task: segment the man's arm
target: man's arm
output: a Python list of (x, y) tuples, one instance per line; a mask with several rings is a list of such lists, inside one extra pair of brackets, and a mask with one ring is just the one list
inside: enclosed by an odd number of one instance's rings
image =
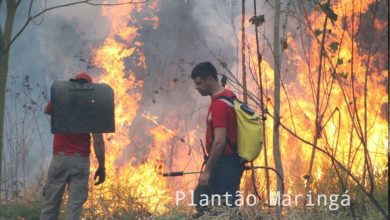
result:
[(102, 134), (92, 134), (93, 138), (93, 144), (96, 157), (98, 161), (99, 167), (105, 167), (105, 145), (104, 141), (103, 136)]
[(200, 185), (207, 185), (209, 179), (210, 173), (224, 149), (226, 144), (226, 128), (214, 128), (214, 139), (211, 147), (211, 151), (209, 155), (209, 157), (206, 164), (204, 172), (200, 175), (199, 182)]
[(95, 174), (94, 179), (96, 180), (97, 177), (99, 177), (98, 181), (94, 184), (97, 185), (98, 185), (104, 182), (106, 174), (105, 173), (105, 146), (104, 139), (102, 134), (92, 134), (93, 138), (93, 144), (96, 157), (98, 161), (99, 166), (98, 169)]

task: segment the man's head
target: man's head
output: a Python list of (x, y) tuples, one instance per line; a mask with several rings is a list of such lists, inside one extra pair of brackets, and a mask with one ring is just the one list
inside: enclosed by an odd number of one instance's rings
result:
[(70, 79), (70, 81), (80, 81), (92, 83), (92, 79), (88, 74), (84, 72), (81, 72), (77, 74), (74, 79)]
[(217, 72), (215, 67), (209, 62), (201, 62), (203, 63), (198, 63), (193, 69), (191, 74), (191, 78), (192, 78), (195, 84), (196, 90), (203, 96), (212, 95), (215, 90), (219, 88)]

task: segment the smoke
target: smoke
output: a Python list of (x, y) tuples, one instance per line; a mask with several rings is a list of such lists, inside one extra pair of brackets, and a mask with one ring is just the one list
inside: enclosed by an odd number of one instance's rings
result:
[[(139, 37), (144, 43), (142, 50), (145, 55), (148, 69), (135, 71), (138, 79), (143, 80), (144, 84), (142, 93), (143, 97), (138, 115), (132, 124), (129, 134), (140, 133), (140, 127), (147, 131), (155, 125), (147, 121), (141, 116), (144, 111), (159, 117), (159, 122), (170, 129), (178, 131), (178, 137), (186, 139), (187, 132), (196, 129), (200, 138), (204, 139), (205, 117), (210, 99), (199, 95), (195, 89), (190, 76), (192, 69), (196, 64), (207, 60), (213, 62), (220, 73), (224, 72), (216, 58), (224, 60), (230, 68), (237, 64), (236, 46), (237, 40), (235, 36), (239, 29), (232, 27), (231, 20), (236, 23), (239, 13), (240, 6), (229, 1), (159, 1), (159, 11), (155, 14), (159, 19), (159, 24), (156, 30), (150, 22), (139, 20)], [(132, 145), (120, 160), (126, 160), (128, 154), (138, 154), (142, 152), (143, 156), (147, 157), (149, 151), (155, 150), (144, 148), (152, 143), (152, 138), (146, 138), (147, 134), (139, 134), (143, 137), (139, 140), (133, 139)], [(200, 144), (198, 140), (193, 143), (195, 151), (200, 151)], [(139, 17), (144, 16), (140, 13)]]
[[(220, 73), (226, 73), (217, 60), (219, 59), (226, 63), (229, 69), (236, 74), (240, 73), (240, 53), (241, 1), (236, 0), (226, 1), (190, 0), (186, 1), (159, 1), (159, 9), (153, 14), (159, 18), (158, 28), (153, 27), (153, 22), (144, 18), (150, 16), (151, 10), (140, 11), (136, 16), (136, 23), (129, 21), (129, 26), (133, 25), (139, 27), (138, 40), (143, 42), (142, 51), (146, 58), (147, 69), (135, 68), (130, 57), (126, 62), (126, 68), (135, 73), (138, 80), (143, 80), (142, 97), (138, 114), (129, 131), (129, 136), (133, 137), (132, 146), (126, 147), (127, 151), (118, 159), (118, 163), (129, 159), (129, 155), (134, 155), (139, 162), (145, 160), (151, 150), (146, 147), (151, 146), (154, 138), (147, 132), (156, 125), (144, 119), (141, 114), (148, 112), (159, 117), (158, 121), (170, 129), (178, 131), (177, 136), (189, 142), (187, 132), (194, 130), (199, 134), (199, 138), (203, 138), (205, 129), (205, 116), (209, 102), (209, 97), (201, 97), (195, 89), (190, 74), (193, 66), (200, 62), (208, 60), (214, 63)], [(91, 60), (94, 54), (94, 50), (100, 47), (110, 31), (110, 23), (108, 19), (101, 15), (101, 8), (85, 5), (77, 5), (49, 11), (29, 25), (15, 42), (11, 50), (10, 67), (10, 75), (14, 76), (19, 79), (20, 86), (13, 89), (22, 89), (22, 78), (29, 74), (31, 85), (35, 85), (32, 92), (37, 98), (43, 89), (48, 94), (51, 83), (55, 80), (66, 80), (77, 72), (86, 70), (94, 76), (101, 74), (101, 70), (94, 67)], [(35, 138), (29, 149), (28, 162), (31, 176), (35, 175), (39, 168), (36, 164), (42, 159), (42, 148), (45, 156), (45, 167), (51, 156), (52, 149), (49, 118), (41, 114), (37, 122), (40, 129), (35, 131)], [(16, 17), (14, 33), (18, 31), (26, 20), (27, 11), (29, 6), (27, 1), (23, 1)], [(258, 14), (265, 14), (266, 19), (271, 18), (266, 2), (258, 7)], [(196, 150), (195, 154), (200, 154), (200, 142), (196, 139), (192, 144), (194, 148), (185, 147), (190, 152)], [(45, 8), (44, 0), (34, 5), (33, 14)], [(67, 3), (73, 1), (56, 1), (49, 1), (47, 7)], [(251, 17), (253, 10), (253, 6), (247, 2), (247, 17)], [(253, 33), (253, 28), (246, 19), (246, 24), (248, 31)], [(193, 160), (194, 153), (188, 153), (189, 161)], [(171, 152), (177, 144), (172, 142)], [(8, 104), (13, 100), (8, 95)], [(35, 88), (36, 84), (40, 84), (40, 88)]]
[[(100, 8), (84, 5), (76, 5), (52, 10), (35, 19), (26, 29), (15, 42), (12, 49), (10, 63), (11, 68), (10, 72), (17, 74), (28, 70), (33, 72), (35, 77), (43, 77), (45, 81), (50, 84), (53, 79), (64, 79), (87, 67), (87, 63), (82, 60), (87, 60), (91, 53), (90, 48), (96, 45), (100, 45), (108, 33), (110, 27), (106, 18), (100, 15)], [(16, 17), (14, 32), (15, 34), (26, 20), (28, 6), (27, 2), (23, 1)], [(44, 9), (43, 1), (34, 4), (33, 11), (33, 15)], [(47, 6), (48, 8), (57, 5), (65, 4), (73, 1), (50, 1)]]
[[(144, 81), (143, 94), (139, 114), (133, 124), (129, 134), (139, 133), (139, 127), (149, 130), (153, 125), (140, 116), (144, 111), (159, 116), (161, 124), (169, 124), (168, 128), (179, 131), (179, 135), (185, 137), (186, 132), (199, 125), (201, 135), (204, 128), (204, 116), (209, 99), (201, 97), (196, 91), (189, 76), (192, 68), (196, 63), (208, 60), (219, 66), (212, 53), (217, 55), (232, 67), (236, 65), (237, 59), (235, 52), (237, 45), (234, 29), (231, 24), (230, 19), (236, 22), (240, 6), (233, 1), (216, 1), (212, 2), (204, 1), (161, 1), (156, 16), (160, 17), (159, 26), (156, 30), (150, 21), (138, 19), (136, 25), (140, 28), (139, 37), (144, 43), (142, 50), (145, 55), (148, 68), (146, 70), (136, 69), (137, 78)], [(66, 80), (77, 72), (86, 70), (94, 76), (100, 75), (100, 70), (92, 66), (93, 49), (98, 48), (109, 34), (110, 24), (107, 18), (101, 15), (101, 8), (85, 5), (76, 5), (52, 10), (39, 17), (25, 29), (12, 46), (9, 69), (10, 76), (15, 79), (10, 90), (16, 92), (23, 89), (23, 78), (28, 75), (32, 88), (30, 92), (33, 97), (40, 98), (43, 91), (47, 96), (51, 83), (55, 80)], [(37, 123), (40, 129), (36, 130), (29, 149), (28, 162), (32, 176), (36, 173), (36, 165), (41, 158), (42, 148), (47, 158), (51, 156), (52, 147), (49, 120), (47, 116), (40, 114)], [(30, 2), (22, 1), (15, 20), (14, 34), (18, 32), (26, 20)], [(152, 140), (149, 135), (142, 135), (142, 139), (133, 142), (130, 152), (136, 155), (147, 156), (146, 150), (142, 149), (145, 145), (149, 145)], [(35, 14), (46, 8), (74, 1), (38, 1), (33, 5), (32, 14)], [(15, 96), (7, 95), (7, 107), (12, 114), (21, 115), (23, 111), (10, 111)], [(45, 103), (41, 101), (37, 111), (44, 107)], [(138, 18), (148, 16), (140, 12)], [(2, 22), (4, 13), (2, 7)], [(128, 159), (124, 154), (123, 160)], [(127, 68), (134, 68), (130, 64)]]
[[(41, 113), (49, 98), (50, 86), (54, 80), (67, 80), (78, 72), (87, 70), (93, 75), (97, 75), (98, 70), (91, 68), (90, 61), (92, 53), (91, 49), (101, 44), (111, 28), (106, 18), (100, 15), (100, 8), (83, 5), (78, 5), (52, 10), (47, 12), (30, 23), (27, 27), (15, 41), (11, 48), (9, 64), (8, 92), (6, 98), (6, 110), (7, 118), (5, 146), (11, 147), (5, 150), (5, 180), (12, 181), (16, 179), (24, 172), (25, 178), (32, 180), (34, 185), (41, 172), (45, 171), (52, 153), (52, 135), (50, 131), (50, 121), (48, 116)], [(13, 34), (18, 33), (26, 21), (29, 7), (29, 1), (21, 1), (15, 19)], [(45, 1), (35, 1), (32, 10), (33, 15), (47, 8), (57, 5), (65, 4), (72, 1), (49, 1), (45, 7)], [(24, 167), (9, 165), (21, 160), (12, 161), (12, 157), (7, 156), (23, 152)], [(5, 19), (5, 2), (1, 9), (1, 18), (2, 26)], [(12, 132), (17, 128), (27, 131), (24, 136), (20, 133)], [(22, 158), (21, 154), (16, 157)]]
[[(193, 164), (198, 162), (201, 155), (199, 139), (204, 139), (205, 127), (205, 117), (210, 98), (199, 96), (190, 77), (191, 69), (199, 62), (209, 60), (216, 66), (219, 73), (227, 73), (217, 60), (222, 60), (237, 77), (241, 74), (241, 0), (188, 0), (184, 1), (168, 0), (157, 1), (159, 10), (143, 10), (134, 14), (135, 19), (127, 24), (139, 28), (137, 40), (144, 43), (140, 49), (146, 58), (146, 69), (140, 68), (134, 65), (134, 57), (126, 58), (126, 70), (135, 74), (137, 79), (143, 81), (142, 94), (138, 113), (128, 132), (132, 146), (126, 146), (126, 151), (116, 159), (119, 165), (127, 161), (131, 158), (135, 158), (134, 163), (141, 163), (148, 159), (149, 153), (153, 153), (155, 145), (150, 129), (156, 126), (141, 116), (145, 112), (158, 117), (157, 121), (167, 128), (178, 132), (177, 136), (193, 146), (191, 147), (174, 138), (166, 147), (165, 151), (178, 157), (161, 158), (166, 166), (164, 171), (189, 168), (175, 162), (181, 160)], [(84, 5), (77, 5), (47, 12), (29, 25), (12, 46), (11, 52), (6, 110), (10, 115), (6, 130), (15, 128), (15, 123), (29, 131), (27, 139), (21, 144), (16, 140), (23, 137), (15, 133), (8, 133), (10, 137), (5, 143), (19, 148), (6, 149), (5, 155), (26, 155), (26, 163), (19, 167), (11, 167), (6, 163), (18, 161), (20, 157), (6, 158), (5, 180), (22, 179), (21, 170), (25, 169), (25, 179), (37, 180), (37, 175), (45, 173), (52, 154), (52, 137), (49, 118), (41, 112), (47, 100), (51, 83), (56, 79), (66, 80), (80, 71), (87, 71), (93, 76), (99, 76), (103, 71), (93, 66), (94, 51), (101, 46), (111, 29), (109, 19), (101, 15), (101, 8)], [(263, 61), (273, 65), (273, 53), (270, 48), (273, 43), (273, 1), (257, 1), (257, 15), (264, 15), (265, 23), (259, 27), (260, 52), (263, 56)], [(291, 156), (286, 153), (287, 146), (282, 146), (282, 158), (286, 158), (285, 167), (292, 180), (299, 179), (300, 172), (304, 172), (306, 161), (302, 146), (292, 138), (287, 141), (289, 152), (296, 152)], [(299, 34), (306, 33), (304, 29), (299, 30), (292, 15), (288, 18), (283, 15), (281, 19), (282, 28), (281, 35), (288, 31), (292, 36), (286, 36), (300, 44), (308, 45), (309, 40)], [(286, 84), (293, 81), (296, 74), (293, 58), (288, 64), (283, 53), (282, 77)], [(15, 23), (14, 34), (18, 32), (26, 20), (29, 5), (27, 1), (21, 1), (20, 9), (17, 14)], [(253, 1), (246, 1), (246, 17), (245, 22), (247, 37), (254, 34), (254, 26), (248, 21), (253, 15)], [(33, 10), (34, 14), (45, 8), (44, 1), (36, 1)], [(382, 50), (383, 56), (388, 57), (388, 51), (380, 45), (381, 41), (377, 40), (373, 50)], [(47, 7), (66, 3), (71, 1), (47, 0)], [(305, 107), (305, 112), (298, 112), (294, 117), (309, 118), (305, 113), (310, 113), (310, 107)], [(296, 12), (292, 5), (288, 6), (289, 1), (284, 1), (282, 7), (286, 11)], [(5, 10), (3, 2), (0, 12), (0, 22), (4, 27)], [(152, 15), (157, 16), (159, 20), (158, 28), (154, 27), (153, 21), (146, 19)], [(357, 37), (361, 45), (369, 35), (367, 31)], [(22, 123), (26, 113), (35, 115), (37, 120), (29, 119)], [(381, 59), (378, 65), (381, 69), (388, 63), (388, 59)], [(34, 112), (28, 109), (32, 100), (37, 103)], [(188, 132), (195, 132), (197, 140), (190, 140)], [(25, 95), (25, 99), (17, 98), (18, 94)], [(297, 48), (298, 54), (303, 54), (302, 48)], [(310, 127), (309, 119), (306, 124), (299, 126)], [(272, 98), (271, 89), (266, 91)], [(314, 10), (309, 4), (307, 10)], [(26, 85), (26, 75), (28, 79), (28, 89)], [(376, 35), (375, 39), (385, 38)], [(196, 164), (190, 169), (196, 169)], [(385, 16), (378, 13), (378, 17)], [(293, 88), (297, 91), (301, 88)]]

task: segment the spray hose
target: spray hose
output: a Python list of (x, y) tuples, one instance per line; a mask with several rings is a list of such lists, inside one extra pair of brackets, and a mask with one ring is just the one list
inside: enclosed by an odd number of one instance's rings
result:
[[(256, 186), (255, 169), (260, 169), (271, 170), (276, 173), (282, 184), (282, 192), (284, 192), (284, 182), (283, 178), (278, 171), (274, 168), (266, 166), (254, 166), (253, 162), (250, 162), (250, 166), (246, 166), (245, 165), (244, 170), (251, 170), (252, 172), (252, 182), (254, 190), (256, 197), (260, 200), (262, 200), (259, 194)], [(205, 165), (207, 161), (208, 157), (205, 150), (202, 140), (200, 139), (201, 148), (203, 153), (204, 159), (203, 163), (202, 163), (200, 171), (191, 171), (187, 172), (181, 171), (176, 171), (172, 172), (162, 173), (163, 177), (174, 177), (193, 174), (198, 174), (202, 173)], [(273, 207), (271, 205), (264, 203), (264, 204), (269, 207)]]
[[(271, 170), (276, 173), (277, 177), (279, 178), (282, 183), (282, 192), (284, 192), (284, 182), (282, 177), (280, 174), (275, 168), (263, 166), (254, 166), (252, 161), (250, 166), (246, 166), (245, 165), (244, 170), (251, 170), (252, 172), (252, 181), (256, 197), (260, 200), (261, 200), (261, 198), (257, 190), (255, 178), (255, 169), (266, 169)], [(197, 171), (183, 172), (185, 171), (171, 172), (163, 173), (162, 175), (165, 177), (174, 177), (192, 174), (199, 174), (203, 172), (203, 168), (205, 163), (203, 163), (202, 166), (201, 171)], [(267, 206), (271, 207), (271, 205), (265, 204)]]

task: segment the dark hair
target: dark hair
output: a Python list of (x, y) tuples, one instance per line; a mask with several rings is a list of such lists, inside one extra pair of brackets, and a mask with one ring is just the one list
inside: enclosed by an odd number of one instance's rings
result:
[(201, 77), (201, 79), (205, 79), (209, 76), (211, 76), (216, 80), (218, 81), (218, 78), (216, 69), (213, 65), (212, 63), (207, 61), (208, 62), (202, 62), (197, 64), (193, 69), (191, 74), (191, 78), (194, 79), (198, 77)]

